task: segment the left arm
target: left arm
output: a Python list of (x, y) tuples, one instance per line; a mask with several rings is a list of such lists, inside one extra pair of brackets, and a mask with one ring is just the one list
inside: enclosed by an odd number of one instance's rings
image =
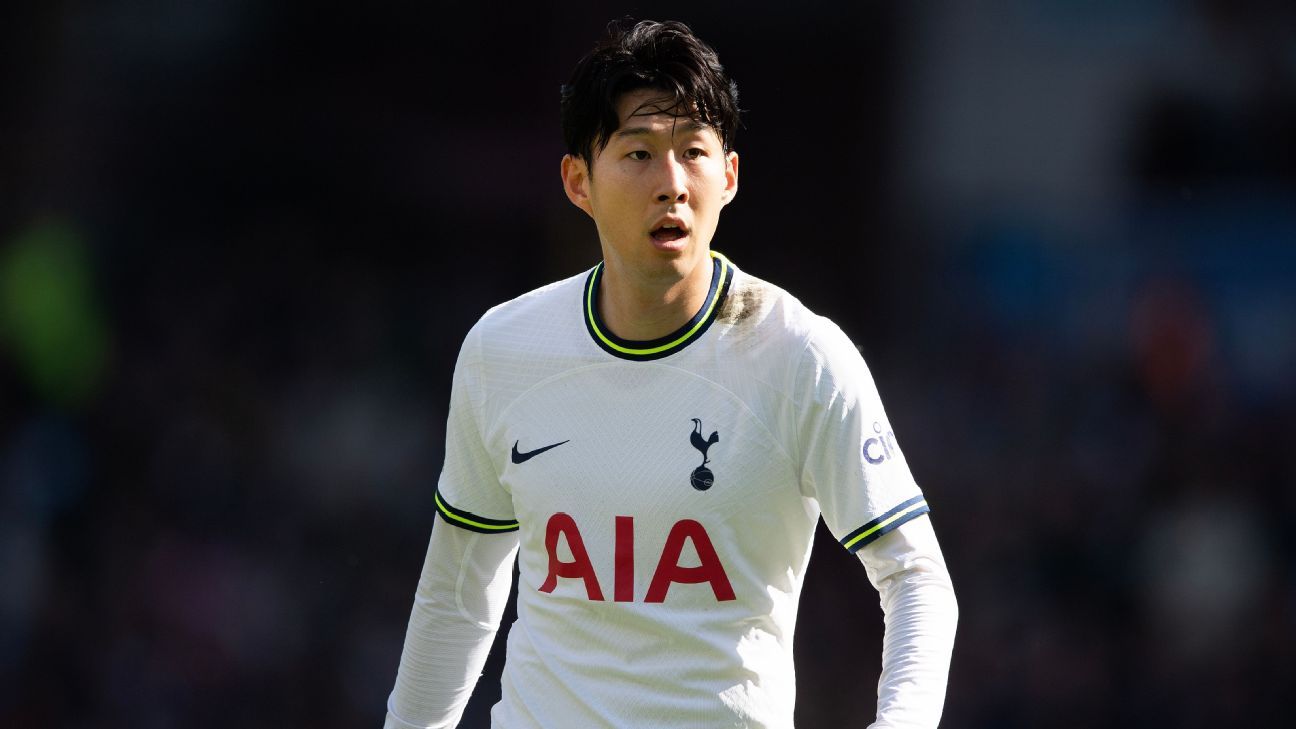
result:
[(951, 579), (929, 518), (921, 517), (907, 522), (856, 553), (866, 569), (869, 580), (879, 592), (885, 621), (881, 675), (879, 679), (877, 719), (870, 729), (935, 728), (941, 718), (958, 612)]
[(881, 598), (885, 624), (877, 717), (872, 729), (935, 729), (941, 717), (957, 618), (957, 607), (950, 578), (928, 515), (929, 508), (889, 424), (877, 388), (859, 351), (839, 328), (820, 317), (810, 333), (791, 391), (796, 393), (796, 442), (799, 446), (803, 495), (818, 500), (826, 524), (844, 548), (857, 554)]

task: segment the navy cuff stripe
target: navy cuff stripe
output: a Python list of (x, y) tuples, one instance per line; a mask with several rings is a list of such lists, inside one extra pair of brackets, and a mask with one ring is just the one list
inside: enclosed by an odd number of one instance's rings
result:
[(446, 522), (465, 529), (481, 533), (502, 533), (515, 531), (519, 530), (519, 523), (515, 520), (501, 520), (484, 517), (453, 507), (444, 500), (439, 490), (434, 495), (435, 504), (438, 512)]
[(903, 502), (880, 516), (870, 521), (839, 540), (843, 547), (853, 553), (914, 518), (931, 511), (921, 494)]

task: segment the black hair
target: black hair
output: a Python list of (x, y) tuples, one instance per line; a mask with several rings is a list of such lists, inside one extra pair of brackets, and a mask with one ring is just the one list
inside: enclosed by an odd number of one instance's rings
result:
[(616, 104), (623, 94), (645, 88), (662, 90), (662, 98), (645, 105), (677, 117), (686, 117), (715, 129), (726, 153), (731, 151), (739, 121), (738, 90), (721, 65), (716, 52), (682, 23), (673, 21), (659, 22), (625, 20), (610, 23), (608, 36), (578, 62), (569, 81), (561, 90), (561, 115), (563, 136), (568, 152), (592, 165), (594, 154), (604, 146), (621, 123)]

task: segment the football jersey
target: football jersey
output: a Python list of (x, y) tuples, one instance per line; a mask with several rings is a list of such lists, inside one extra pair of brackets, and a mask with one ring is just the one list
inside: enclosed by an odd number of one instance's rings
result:
[(434, 502), (446, 523), (485, 533), (519, 532), (518, 618), (509, 635), (500, 701), (491, 712), (496, 727), (791, 727), (795, 694), (793, 635), (799, 596), (819, 516), (847, 549), (855, 551), (928, 509), (899, 448), (863, 359), (843, 331), (782, 290), (743, 272), (713, 251), (711, 290), (697, 314), (675, 333), (654, 341), (624, 341), (607, 330), (595, 306), (604, 264), (491, 309), (468, 333), (455, 369), (445, 459)]

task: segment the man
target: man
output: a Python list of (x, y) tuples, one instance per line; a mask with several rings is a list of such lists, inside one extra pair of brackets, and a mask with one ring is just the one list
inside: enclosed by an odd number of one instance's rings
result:
[(491, 712), (496, 727), (791, 727), (795, 690), (792, 641), (798, 598), (819, 513), (880, 592), (886, 620), (876, 727), (933, 727), (939, 722), (957, 612), (950, 581), (919, 490), (892, 433), (867, 368), (847, 336), (786, 293), (745, 273), (709, 246), (721, 211), (737, 194), (738, 158), (731, 145), (738, 120), (737, 91), (710, 49), (681, 24), (642, 22), (613, 36), (581, 60), (563, 94), (563, 127), (568, 149), (560, 170), (567, 195), (597, 226), (603, 259), (594, 269), (495, 307), (472, 328), (463, 345), (454, 375), (445, 460), (434, 501), (444, 523), (434, 527), (387, 716), (388, 728), (455, 726), (480, 672), (506, 602), (515, 554), (519, 563), (518, 619), (510, 632), (500, 701)]

